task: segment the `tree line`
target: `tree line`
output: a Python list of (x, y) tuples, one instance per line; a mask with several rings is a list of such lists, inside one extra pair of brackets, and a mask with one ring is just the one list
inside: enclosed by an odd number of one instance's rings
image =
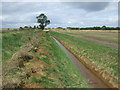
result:
[(33, 25), (35, 26), (28, 26), (20, 27), (19, 29), (23, 30), (24, 29), (41, 29), (39, 28), (41, 27), (37, 26)]
[[(27, 26), (21, 27), (18, 29), (31, 29), (29, 30), (34, 29), (39, 29), (44, 30), (46, 26), (50, 24), (50, 20), (48, 20), (47, 16), (45, 14), (41, 13), (40, 15), (36, 17), (37, 21), (38, 24), (39, 22), (39, 25), (37, 26), (34, 25), (33, 27), (31, 26)], [(79, 27), (67, 27), (65, 28), (61, 27), (57, 27), (57, 29), (61, 29), (66, 30), (66, 29), (73, 30), (120, 30), (120, 27), (110, 27), (106, 26), (98, 27), (100, 26), (96, 26), (94, 27), (81, 27), (83, 28)], [(52, 28), (47, 28), (50, 29)], [(56, 28), (55, 27), (55, 29), (56, 29)]]
[[(95, 26), (97, 27), (81, 27), (83, 28), (77, 27), (69, 27), (65, 28), (61, 27), (53, 28), (45, 28), (48, 29), (57, 29), (70, 30), (120, 30), (120, 27), (109, 27), (105, 26), (99, 27)], [(34, 26), (36, 25), (32, 26), (26, 26), (18, 28), (22, 30), (23, 29), (41, 29), (41, 27), (39, 26)]]
[(75, 27), (67, 27), (67, 29), (72, 30), (120, 30), (120, 27), (112, 27), (104, 26), (100, 27), (96, 26), (97, 27), (81, 27), (83, 28)]

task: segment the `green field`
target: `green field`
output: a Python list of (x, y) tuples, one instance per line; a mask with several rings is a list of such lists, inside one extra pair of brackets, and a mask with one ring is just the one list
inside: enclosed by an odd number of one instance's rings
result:
[[(72, 36), (51, 31), (51, 34), (63, 43), (66, 47), (72, 51), (73, 51), (74, 54), (80, 58), (85, 62), (90, 62), (88, 63), (92, 68), (92, 66), (96, 66), (97, 67), (96, 70), (100, 71), (100, 73), (108, 75), (109, 76), (104, 76), (103, 74), (103, 76), (107, 78), (113, 78), (109, 80), (111, 81), (110, 82), (112, 81), (116, 83), (118, 82), (118, 50), (110, 48), (111, 47), (108, 47), (94, 43), (87, 40), (82, 39)], [(82, 35), (81, 33), (78, 34)]]
[[(65, 54), (57, 44), (50, 36), (50, 33), (35, 31), (23, 31), (19, 32), (6, 32), (2, 33), (3, 42), (2, 40), (3, 46), (2, 48), (3, 56), (2, 62), (3, 60), (3, 87), (10, 87), (15, 88), (19, 87), (32, 88), (88, 88), (89, 86), (84, 79), (78, 72), (75, 67)], [(30, 43), (30, 47), (26, 46)], [(30, 49), (28, 52), (27, 50), (30, 48)]]

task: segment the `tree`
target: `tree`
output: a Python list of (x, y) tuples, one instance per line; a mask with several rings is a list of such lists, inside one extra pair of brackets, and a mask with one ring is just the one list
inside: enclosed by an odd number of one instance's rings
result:
[(36, 29), (36, 28), (35, 24), (33, 28)]
[(18, 28), (22, 30), (23, 30), (23, 27)]
[(102, 26), (102, 30), (106, 30), (107, 27), (106, 26)]
[(57, 27), (57, 29), (64, 29), (61, 27)]
[(37, 29), (39, 29), (39, 26), (37, 26)]
[(28, 26), (23, 27), (26, 28), (28, 28)]
[(45, 14), (41, 13), (40, 15), (36, 17), (37, 19), (37, 23), (40, 23), (40, 25), (39, 25), (42, 30), (44, 30), (45, 27), (49, 24), (50, 24), (50, 20), (47, 20), (47, 16)]
[(29, 26), (30, 29), (32, 29), (32, 26)]

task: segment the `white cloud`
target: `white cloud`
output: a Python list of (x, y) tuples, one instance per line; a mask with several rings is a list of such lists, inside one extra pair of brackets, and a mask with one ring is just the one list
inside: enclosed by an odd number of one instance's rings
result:
[(119, 0), (0, 0), (3, 2), (119, 2)]
[[(96, 4), (98, 4), (100, 8), (96, 9), (93, 9), (93, 7), (89, 6), (89, 8), (91, 7), (90, 11), (86, 9), (87, 5), (86, 7), (87, 4), (84, 3), (84, 10), (83, 7), (79, 7), (79, 4), (82, 5), (79, 3), (77, 4), (78, 6), (76, 7), (75, 8), (73, 4), (75, 3), (70, 3), (72, 6), (67, 5), (60, 2), (55, 2), (53, 3), (49, 2), (45, 3), (41, 2), (22, 2), (23, 3), (16, 2), (18, 3), (12, 2), (4, 2), (3, 5), (3, 15), (2, 19), (1, 19), (3, 23), (3, 27), (5, 28), (12, 27), (10, 28), (17, 27), (18, 27), (26, 25), (37, 25), (36, 22), (36, 16), (40, 14), (41, 13), (45, 13), (51, 21), (51, 24), (47, 27), (57, 27), (61, 26), (65, 27), (70, 26), (75, 26), (79, 27), (88, 26), (100, 26), (104, 25), (113, 26), (117, 26), (118, 9), (117, 4), (115, 1), (114, 3), (112, 2), (110, 3), (103, 8), (100, 7), (99, 3)], [(92, 3), (91, 5), (93, 5)], [(104, 3), (103, 5), (105, 5)]]

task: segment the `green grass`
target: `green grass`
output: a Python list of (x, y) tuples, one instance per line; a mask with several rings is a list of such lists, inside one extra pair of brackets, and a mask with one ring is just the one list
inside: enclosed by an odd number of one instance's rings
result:
[[(40, 41), (34, 46), (38, 46), (46, 52), (48, 53), (41, 52), (37, 52), (37, 53), (31, 50), (32, 54), (34, 54), (34, 58), (39, 61), (40, 59), (42, 63), (39, 64), (45, 65), (42, 67), (44, 67), (40, 73), (42, 72), (46, 73), (44, 75), (34, 76), (30, 76), (30, 79), (25, 79), (24, 78), (25, 85), (27, 82), (36, 83), (44, 88), (63, 88), (67, 87), (72, 88), (86, 88), (90, 87), (84, 79), (80, 74), (72, 63), (56, 42), (55, 42), (53, 38), (51, 38), (49, 33), (41, 32), (42, 34), (38, 37)], [(14, 66), (13, 64), (15, 64), (14, 61), (10, 60), (12, 61), (9, 63), (7, 63), (12, 56), (12, 55), (18, 51), (19, 51), (20, 47), (25, 45), (31, 42), (33, 36), (34, 37), (36, 36), (40, 33), (38, 32), (34, 32), (24, 31), (22, 32), (23, 31), (17, 33), (12, 32), (4, 33), (3, 36), (3, 45), (2, 49), (3, 55), (3, 62), (4, 60), (7, 64), (4, 63), (4, 65), (13, 65), (8, 67), (10, 67)], [(31, 72), (30, 69), (31, 71), (32, 66), (29, 65), (24, 67), (21, 69), (22, 68), (18, 68), (21, 70), (10, 70), (6, 68), (8, 73), (7, 75), (12, 77), (12, 80), (17, 78), (18, 80), (22, 80), (21, 79), (19, 76), (19, 74), (23, 74), (22, 78), (23, 77), (25, 78), (24, 73)], [(32, 61), (28, 62), (28, 63), (33, 65), (34, 61), (30, 60)], [(39, 57), (42, 55), (47, 56), (45, 57)], [(35, 74), (37, 73), (32, 73)], [(11, 62), (12, 64), (10, 64)], [(44, 63), (46, 64), (43, 64)], [(41, 71), (41, 68), (40, 69)]]
[[(24, 73), (18, 66), (18, 62), (20, 61), (16, 60), (13, 60), (11, 59), (13, 54), (14, 54), (20, 50), (20, 47), (27, 45), (30, 41), (31, 43), (31, 40), (34, 35), (35, 34), (31, 31), (32, 32), (26, 31), (18, 31), (14, 32), (10, 32), (2, 33), (2, 70), (3, 84), (4, 86), (6, 82), (8, 85), (10, 80), (11, 84), (17, 80), (20, 80), (21, 78), (19, 75), (19, 73)], [(6, 78), (9, 77), (9, 79)]]
[(2, 36), (0, 36), (0, 68), (2, 65)]
[[(53, 88), (57, 88), (55, 82), (51, 79), (48, 78), (44, 76), (43, 76), (38, 79), (34, 77), (33, 76), (31, 80), (33, 84), (34, 83), (38, 83), (44, 86), (44, 88), (48, 88), (52, 87)], [(48, 84), (45, 86), (43, 85)]]
[(32, 32), (26, 31), (22, 31), (20, 32), (16, 31), (16, 33), (10, 32), (3, 33), (2, 42), (2, 59), (3, 61), (11, 58), (14, 53), (19, 50), (21, 46), (26, 45), (29, 41), (30, 43), (30, 38), (32, 38), (31, 33), (32, 35)]
[[(39, 83), (41, 85), (46, 88), (59, 88), (63, 87), (78, 88), (85, 88), (89, 87), (89, 86), (84, 79), (79, 73), (75, 67), (72, 63), (68, 58), (64, 52), (59, 46), (53, 39), (53, 38), (50, 37), (49, 33), (45, 33), (44, 32), (43, 37), (45, 37), (47, 38), (43, 40), (41, 45), (39, 46), (44, 46), (44, 48), (48, 53), (49, 51), (49, 53), (46, 58), (42, 58), (38, 59), (41, 60), (48, 64), (49, 65), (51, 66), (49, 68), (45, 70), (46, 74), (46, 76), (43, 76), (36, 80), (37, 79), (33, 78), (32, 81)], [(49, 76), (49, 75), (53, 75), (51, 76), (55, 78), (54, 79), (50, 79)]]
[(87, 58), (87, 60), (91, 62), (90, 64), (92, 65), (93, 64), (97, 66), (100, 70), (104, 70), (110, 75), (114, 76), (116, 78), (115, 80), (117, 83), (118, 77), (118, 50), (113, 49), (109, 47), (104, 46), (93, 43), (89, 41), (78, 38), (64, 34), (62, 34), (55, 32), (51, 32), (51, 36), (52, 35), (58, 38), (62, 41), (63, 41), (64, 44), (76, 53), (76, 55), (83, 56), (86, 58)]

